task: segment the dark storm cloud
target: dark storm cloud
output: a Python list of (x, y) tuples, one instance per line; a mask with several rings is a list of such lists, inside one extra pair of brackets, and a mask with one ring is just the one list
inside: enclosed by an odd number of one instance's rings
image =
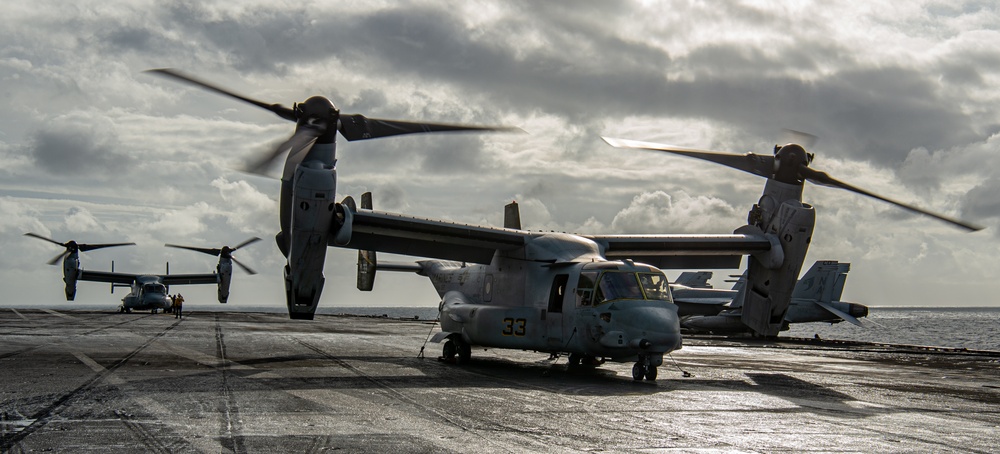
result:
[[(646, 13), (628, 5), (597, 2), (569, 7), (556, 3), (507, 3), (494, 18), (473, 26), (459, 8), (438, 4), (405, 4), (363, 12), (295, 9), (263, 6), (226, 10), (190, 1), (161, 6), (149, 23), (138, 27), (125, 18), (110, 18), (101, 27), (104, 44), (117, 51), (162, 52), (164, 56), (190, 54), (219, 70), (285, 75), (292, 66), (337, 61), (355, 73), (369, 74), (372, 82), (402, 80), (419, 85), (448, 83), (463, 96), (489, 100), (488, 106), (525, 116), (540, 112), (558, 116), (593, 133), (625, 116), (637, 116), (709, 119), (759, 137), (772, 137), (782, 126), (806, 130), (822, 137), (821, 148), (823, 154), (867, 160), (889, 168), (900, 165), (912, 149), (945, 150), (982, 140), (997, 129), (995, 118), (975, 116), (977, 101), (970, 90), (984, 83), (983, 70), (995, 70), (1000, 53), (984, 50), (957, 52), (926, 68), (888, 62), (880, 66), (858, 63), (845, 45), (828, 40), (819, 24), (791, 24), (767, 11), (743, 5), (730, 5), (726, 11), (699, 10), (691, 22), (677, 21), (649, 38), (682, 36), (706, 21), (770, 25), (782, 28), (784, 41), (755, 40), (703, 44), (674, 56), (644, 40), (629, 39), (609, 24), (629, 24), (629, 18)], [(375, 90), (366, 89), (352, 99), (336, 101), (346, 111), (377, 111), (380, 117), (413, 110)], [(464, 152), (478, 147), (449, 147), (423, 161), (422, 167), (474, 169), (481, 165)], [(386, 142), (382, 159), (399, 157), (411, 147)], [(317, 84), (336, 85), (336, 73)], [(457, 114), (441, 108), (444, 119)], [(939, 82), (970, 84), (959, 88)], [(333, 97), (335, 90), (319, 88)]]
[(65, 175), (86, 175), (99, 178), (109, 177), (111, 173), (126, 167), (133, 159), (119, 150), (120, 144), (117, 135), (109, 125), (101, 122), (89, 123), (80, 123), (64, 118), (58, 118), (52, 122), (51, 128), (36, 132), (26, 145), (26, 151), (38, 166), (54, 174)]
[[(963, 206), (962, 215), (974, 219), (1000, 218), (1000, 181), (1000, 177), (994, 177), (983, 182), (972, 189), (965, 196), (962, 205)], [(1000, 235), (1000, 229), (997, 234)]]

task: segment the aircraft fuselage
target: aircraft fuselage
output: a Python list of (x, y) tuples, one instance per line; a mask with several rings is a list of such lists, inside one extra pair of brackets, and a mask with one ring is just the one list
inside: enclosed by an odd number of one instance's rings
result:
[(498, 254), (490, 265), (467, 265), (457, 261), (421, 261), (422, 274), (429, 276), (442, 300), (439, 307), (442, 332), (436, 340), (460, 337), (462, 343), (474, 346), (523, 349), (554, 353), (568, 353), (577, 357), (603, 358), (619, 361), (645, 360), (652, 368), (661, 364), (663, 354), (682, 347), (676, 306), (672, 303), (666, 278), (660, 270), (652, 266), (618, 261), (577, 262), (552, 264), (509, 257)]
[(123, 312), (129, 312), (133, 310), (166, 310), (170, 308), (172, 303), (167, 294), (167, 288), (160, 280), (157, 276), (138, 276), (131, 286), (131, 292), (122, 298), (122, 305), (120, 309)]

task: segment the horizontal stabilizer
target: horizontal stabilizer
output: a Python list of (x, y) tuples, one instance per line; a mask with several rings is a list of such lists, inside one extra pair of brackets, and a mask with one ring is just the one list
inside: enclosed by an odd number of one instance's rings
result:
[(864, 325), (856, 318), (844, 312), (837, 309), (823, 301), (815, 301), (817, 305), (821, 306), (828, 311), (844, 320), (849, 322), (860, 327), (864, 327)]

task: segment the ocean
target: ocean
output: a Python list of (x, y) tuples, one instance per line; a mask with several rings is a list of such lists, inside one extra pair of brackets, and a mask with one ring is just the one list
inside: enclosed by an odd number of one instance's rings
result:
[[(1000, 308), (925, 308), (876, 307), (869, 309), (869, 317), (862, 318), (863, 328), (844, 322), (835, 324), (821, 323), (806, 323), (792, 325), (790, 330), (780, 333), (779, 337), (800, 337), (811, 338), (817, 335), (824, 339), (956, 348), (980, 350), (1000, 351)], [(437, 316), (437, 307), (353, 307), (321, 306), (317, 312), (321, 314), (339, 314), (427, 320), (434, 320)], [(239, 306), (230, 304), (226, 306), (214, 305), (194, 305), (185, 308), (187, 312), (199, 311), (222, 312), (252, 312), (285, 313), (286, 309), (282, 306)], [(91, 305), (75, 305), (67, 303), (50, 305), (0, 306), (31, 309), (78, 310), (116, 310), (110, 307)]]
[(789, 331), (782, 332), (780, 336), (807, 337), (818, 335), (824, 339), (831, 339), (896, 344), (960, 348), (979, 350), (1000, 351), (1000, 308), (989, 307), (953, 308), (926, 308), (877, 307), (869, 309), (869, 315), (861, 320), (864, 328), (845, 322), (835, 324), (821, 323), (807, 323), (792, 325)]

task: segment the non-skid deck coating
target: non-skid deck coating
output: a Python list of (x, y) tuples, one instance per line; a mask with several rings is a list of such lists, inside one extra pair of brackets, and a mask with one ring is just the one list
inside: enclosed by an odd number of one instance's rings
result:
[(474, 350), (471, 364), (457, 366), (436, 361), (441, 345), (428, 343), (425, 360), (416, 357), (432, 326), (424, 322), (319, 315), (315, 321), (293, 321), (280, 314), (242, 313), (191, 313), (179, 322), (170, 315), (0, 309), (0, 450), (7, 452), (329, 452), (710, 452), (995, 452), (1000, 444), (1000, 357), (969, 355), (751, 345), (692, 340), (672, 357), (692, 378), (665, 364), (656, 383), (632, 381), (630, 364), (606, 364), (596, 369), (567, 369), (564, 357), (551, 362), (541, 353), (500, 350)]

